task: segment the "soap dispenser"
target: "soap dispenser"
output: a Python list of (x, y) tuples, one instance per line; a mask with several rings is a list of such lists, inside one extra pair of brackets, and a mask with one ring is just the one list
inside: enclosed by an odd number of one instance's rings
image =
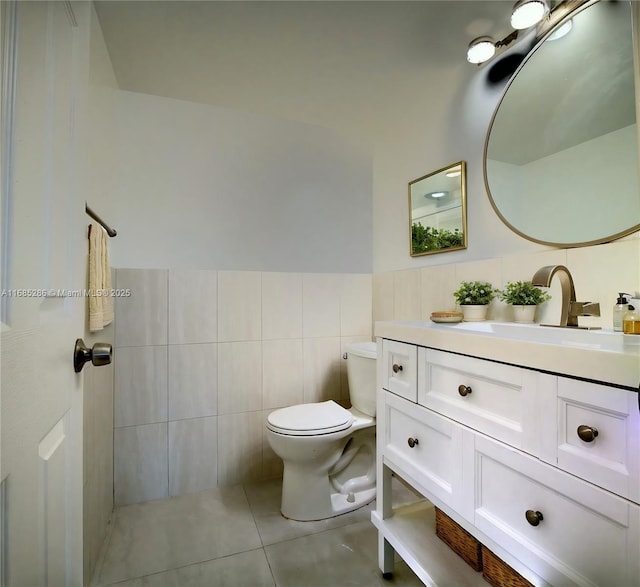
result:
[(629, 304), (629, 310), (625, 314), (623, 318), (623, 334), (629, 334), (640, 335), (640, 300), (635, 300), (634, 298), (633, 302), (637, 304), (636, 306)]
[(623, 324), (624, 316), (629, 309), (628, 298), (631, 298), (630, 294), (623, 293), (619, 293), (619, 297), (617, 299), (613, 309), (613, 330), (616, 332), (623, 332)]

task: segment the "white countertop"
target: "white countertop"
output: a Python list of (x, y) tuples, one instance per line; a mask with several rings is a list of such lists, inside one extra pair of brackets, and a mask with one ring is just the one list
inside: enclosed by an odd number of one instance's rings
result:
[(464, 322), (456, 324), (438, 324), (427, 321), (384, 321), (375, 323), (375, 336), (497, 361), (554, 373), (623, 386), (637, 390), (640, 385), (640, 335), (627, 335), (604, 330), (591, 331), (499, 322)]

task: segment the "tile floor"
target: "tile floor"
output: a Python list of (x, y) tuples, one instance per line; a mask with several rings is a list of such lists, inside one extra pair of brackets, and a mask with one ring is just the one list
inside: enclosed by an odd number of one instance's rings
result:
[[(212, 490), (190, 495), (120, 507), (116, 510), (91, 586), (96, 587), (115, 585), (125, 587), (206, 586), (249, 587), (377, 587), (394, 585), (416, 587), (423, 585), (404, 563), (398, 559), (392, 581), (383, 581), (377, 565), (377, 532), (369, 520), (375, 503), (339, 517), (317, 522), (294, 522), (280, 516), (281, 479)], [(416, 501), (417, 497), (399, 482), (394, 479), (394, 499), (398, 504)]]

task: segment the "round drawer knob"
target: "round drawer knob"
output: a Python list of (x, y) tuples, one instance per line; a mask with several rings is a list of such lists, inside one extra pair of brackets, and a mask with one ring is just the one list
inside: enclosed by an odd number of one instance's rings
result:
[(577, 433), (580, 439), (586, 442), (592, 442), (599, 434), (597, 429), (586, 425), (580, 425), (577, 429)]
[(540, 522), (544, 519), (543, 515), (540, 511), (528, 510), (524, 513), (528, 523), (533, 526), (538, 526)]
[(397, 373), (403, 371), (403, 366), (398, 364), (393, 364), (392, 368), (394, 373)]
[(407, 442), (408, 442), (409, 447), (412, 448), (419, 444), (419, 440), (417, 438), (413, 438), (409, 437)]
[(472, 393), (472, 388), (469, 386), (464, 385), (460, 385), (458, 388), (458, 392), (460, 396), (464, 397)]

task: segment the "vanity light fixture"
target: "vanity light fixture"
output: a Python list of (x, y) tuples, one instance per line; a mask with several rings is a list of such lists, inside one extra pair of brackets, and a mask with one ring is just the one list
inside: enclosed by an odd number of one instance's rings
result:
[[(467, 59), (470, 63), (477, 64), (483, 63), (493, 58), (498, 48), (505, 47), (518, 38), (519, 31), (539, 25), (535, 35), (537, 41), (561, 18), (589, 0), (561, 0), (554, 2), (550, 0), (518, 0), (514, 6), (510, 21), (514, 30), (504, 38), (496, 42), (489, 36), (478, 37), (469, 44), (467, 52)], [(558, 38), (570, 30), (570, 24), (568, 29), (554, 38)], [(549, 4), (553, 5), (552, 10)]]
[(549, 10), (546, 0), (518, 0), (514, 6), (510, 21), (513, 28), (520, 30), (529, 28), (535, 25), (545, 17)]
[(449, 194), (448, 193), (447, 191), (435, 191), (437, 192), (433, 192), (425, 194), (426, 199), (427, 198), (434, 198), (436, 199), (444, 197)]
[(517, 29), (504, 38), (496, 42), (495, 43), (491, 37), (486, 36), (475, 38), (470, 44), (467, 53), (467, 60), (471, 63), (480, 64), (492, 58), (495, 53), (497, 48), (509, 45), (512, 42), (518, 37), (518, 31)]
[(446, 173), (446, 177), (453, 178), (458, 177), (461, 175), (461, 171), (460, 168), (455, 168), (450, 171)]

